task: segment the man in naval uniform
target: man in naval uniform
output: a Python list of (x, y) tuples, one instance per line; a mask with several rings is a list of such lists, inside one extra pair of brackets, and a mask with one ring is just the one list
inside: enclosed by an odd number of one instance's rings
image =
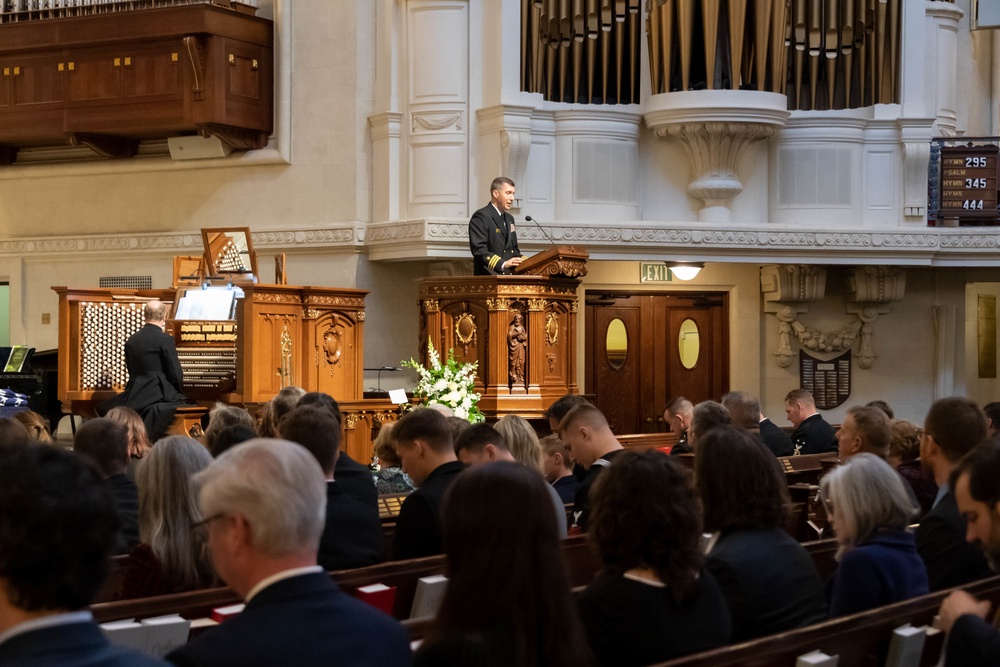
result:
[(470, 249), (474, 258), (474, 275), (511, 275), (513, 271), (524, 259), (518, 247), (514, 219), (509, 212), (515, 195), (515, 185), (511, 179), (502, 176), (495, 178), (491, 185), (491, 202), (474, 213), (469, 224), (469, 237)]

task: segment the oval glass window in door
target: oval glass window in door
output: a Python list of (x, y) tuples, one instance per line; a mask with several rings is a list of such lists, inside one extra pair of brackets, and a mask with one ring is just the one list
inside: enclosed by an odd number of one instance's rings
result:
[(606, 352), (608, 363), (613, 369), (618, 370), (624, 366), (626, 359), (628, 348), (628, 337), (624, 322), (619, 318), (615, 318), (609, 323), (606, 336)]
[(693, 369), (697, 364), (700, 352), (700, 340), (699, 331), (696, 323), (692, 319), (688, 318), (682, 322), (679, 330), (678, 345), (679, 355), (682, 366), (686, 369)]

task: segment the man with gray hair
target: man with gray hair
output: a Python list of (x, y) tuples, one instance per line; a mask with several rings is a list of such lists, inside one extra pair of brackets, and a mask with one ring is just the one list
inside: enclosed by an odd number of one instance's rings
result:
[(326, 480), (316, 459), (302, 446), (284, 440), (254, 439), (228, 450), (194, 478), (212, 560), (218, 575), (247, 602), (243, 612), (168, 655), (166, 659), (178, 666), (294, 665), (301, 667), (328, 665), (410, 665), (411, 659), (408, 637), (399, 623), (370, 606), (341, 592), (317, 563), (317, 552), (325, 520)]
[(133, 409), (143, 418), (150, 441), (155, 443), (166, 431), (172, 422), (175, 409), (189, 403), (182, 392), (183, 374), (173, 337), (165, 332), (167, 308), (163, 302), (155, 299), (146, 303), (144, 310), (145, 325), (130, 337), (125, 343), (125, 357), (129, 379), (123, 392), (96, 407), (99, 416), (104, 416), (112, 407), (125, 406)]

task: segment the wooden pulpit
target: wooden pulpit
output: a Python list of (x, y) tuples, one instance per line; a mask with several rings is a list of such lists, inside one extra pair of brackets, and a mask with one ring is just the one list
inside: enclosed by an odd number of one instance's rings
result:
[(568, 393), (578, 393), (576, 374), (576, 326), (578, 309), (577, 288), (586, 271), (588, 253), (583, 249), (571, 246), (557, 246), (525, 260), (518, 269), (518, 275), (427, 278), (419, 281), (420, 331), (420, 358), (427, 364), (427, 342), (431, 341), (444, 357), (450, 349), (460, 363), (479, 362), (476, 389), (481, 395), (479, 407), (489, 417), (516, 414), (526, 418), (539, 417), (552, 402)]

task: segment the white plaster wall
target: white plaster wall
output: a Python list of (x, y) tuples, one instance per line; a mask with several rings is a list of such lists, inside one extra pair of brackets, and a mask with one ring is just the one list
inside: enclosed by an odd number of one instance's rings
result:
[[(877, 399), (887, 400), (894, 409), (897, 417), (921, 423), (935, 396), (935, 336), (933, 306), (944, 304), (957, 305), (960, 326), (965, 312), (964, 270), (906, 270), (906, 293), (903, 302), (892, 303), (892, 312), (881, 315), (874, 324), (873, 348), (878, 356), (870, 370), (858, 366), (856, 355), (861, 341), (854, 345), (851, 395), (843, 405), (822, 414), (831, 423), (839, 423), (848, 407)], [(783, 398), (787, 392), (799, 386), (798, 341), (791, 341), (794, 358), (792, 365), (784, 369), (778, 367), (773, 354), (778, 346), (778, 321), (772, 314), (763, 318), (761, 371), (766, 397), (764, 402), (773, 421), (783, 426), (788, 425), (783, 416)], [(810, 304), (808, 312), (798, 317), (803, 324), (822, 331), (836, 331), (855, 317), (845, 312), (846, 274), (832, 266), (828, 269), (826, 296), (822, 302)], [(959, 334), (953, 352), (960, 374), (955, 380), (955, 395), (964, 392), (964, 378), (960, 376), (965, 363), (964, 338)], [(839, 356), (815, 354), (819, 358)]]
[[(0, 237), (112, 233), (130, 229), (157, 232), (239, 225), (265, 229), (366, 219), (370, 206), (370, 143), (365, 120), (372, 106), (374, 3), (297, 0), (290, 4), (291, 26), (283, 25), (278, 29), (291, 37), (291, 63), (279, 63), (279, 68), (288, 66), (291, 74), (291, 165), (217, 167), (194, 162), (176, 163), (165, 157), (69, 165), (26, 165), (3, 169), (0, 175)], [(226, 163), (248, 163), (237, 159)]]
[[(967, 384), (966, 395), (981, 406), (1000, 399), (1000, 380), (996, 378), (980, 378), (978, 371), (978, 296), (983, 295), (995, 296), (1000, 303), (1000, 282), (995, 282), (1000, 276), (995, 272), (976, 272), (970, 275), (971, 282), (966, 286), (965, 321), (964, 343), (967, 350), (965, 369)], [(987, 280), (992, 282), (977, 282), (981, 280)]]

